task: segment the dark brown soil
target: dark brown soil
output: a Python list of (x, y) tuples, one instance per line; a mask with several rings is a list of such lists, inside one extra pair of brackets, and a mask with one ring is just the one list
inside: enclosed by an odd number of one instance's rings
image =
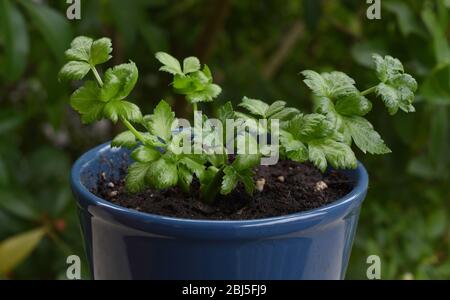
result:
[(118, 205), (144, 212), (167, 216), (194, 219), (233, 220), (245, 220), (279, 216), (309, 210), (320, 207), (335, 201), (348, 193), (352, 190), (354, 183), (341, 173), (333, 171), (323, 174), (309, 163), (301, 164), (290, 161), (280, 161), (276, 166), (261, 166), (256, 171), (257, 187), (263, 191), (256, 190), (254, 195), (250, 196), (245, 193), (243, 186), (238, 185), (237, 189), (227, 196), (219, 196), (213, 205), (206, 205), (199, 201), (198, 185), (194, 184), (190, 195), (186, 195), (177, 187), (161, 191), (149, 189), (136, 194), (130, 194), (125, 191), (124, 179), (117, 182), (110, 182), (103, 176), (99, 176), (98, 190), (92, 190), (96, 195)]

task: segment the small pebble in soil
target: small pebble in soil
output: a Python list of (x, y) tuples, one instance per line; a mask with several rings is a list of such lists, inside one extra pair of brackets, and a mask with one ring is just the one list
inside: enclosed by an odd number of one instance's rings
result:
[(265, 189), (264, 188), (266, 182), (265, 178), (261, 178), (257, 180), (256, 183), (256, 189), (260, 192), (261, 192)]
[(276, 179), (280, 182), (285, 182), (285, 177), (284, 176), (280, 176)]
[(328, 185), (323, 181), (318, 181), (315, 186), (314, 190), (320, 192), (318, 191), (322, 191), (328, 188)]

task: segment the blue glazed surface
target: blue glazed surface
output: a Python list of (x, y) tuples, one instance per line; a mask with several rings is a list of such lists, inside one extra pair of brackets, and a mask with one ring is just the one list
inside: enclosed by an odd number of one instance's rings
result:
[(127, 150), (111, 148), (108, 142), (87, 152), (74, 164), (71, 175), (72, 189), (76, 197), (80, 221), (90, 268), (95, 279), (343, 279), (344, 277), (357, 225), (360, 207), (366, 195), (368, 184), (368, 175), (361, 163), (356, 170), (346, 171), (347, 175), (356, 180), (357, 184), (351, 192), (340, 200), (326, 206), (309, 211), (280, 217), (241, 221), (218, 221), (182, 219), (143, 213), (115, 205), (92, 194), (89, 190), (96, 186), (99, 172), (105, 172), (108, 178), (118, 178), (119, 170), (124, 161), (129, 163)]

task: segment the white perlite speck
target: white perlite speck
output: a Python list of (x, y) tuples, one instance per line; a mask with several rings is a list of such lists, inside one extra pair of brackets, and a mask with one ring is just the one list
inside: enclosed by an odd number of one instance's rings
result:
[(260, 178), (262, 179), (258, 179), (256, 182), (256, 189), (260, 192), (262, 192), (264, 188), (264, 186), (266, 182), (265, 178)]
[(315, 186), (314, 190), (317, 191), (322, 191), (328, 188), (327, 184), (323, 181), (318, 181)]

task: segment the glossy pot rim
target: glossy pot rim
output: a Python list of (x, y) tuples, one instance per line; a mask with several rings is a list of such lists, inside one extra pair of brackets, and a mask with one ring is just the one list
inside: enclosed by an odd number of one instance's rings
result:
[(79, 207), (94, 216), (116, 224), (164, 236), (200, 238), (204, 239), (253, 238), (257, 237), (261, 238), (292, 233), (298, 231), (324, 226), (335, 221), (340, 220), (360, 206), (365, 197), (368, 187), (369, 178), (366, 170), (360, 162), (355, 170), (345, 171), (353, 173), (356, 180), (356, 185), (351, 192), (340, 199), (316, 209), (282, 216), (248, 220), (206, 220), (177, 218), (141, 212), (114, 204), (91, 193), (83, 184), (81, 178), (82, 171), (90, 166), (90, 162), (100, 159), (103, 152), (110, 151), (120, 151), (120, 148), (110, 148), (110, 141), (96, 147), (84, 153), (73, 165), (70, 178), (72, 190), (76, 197)]

